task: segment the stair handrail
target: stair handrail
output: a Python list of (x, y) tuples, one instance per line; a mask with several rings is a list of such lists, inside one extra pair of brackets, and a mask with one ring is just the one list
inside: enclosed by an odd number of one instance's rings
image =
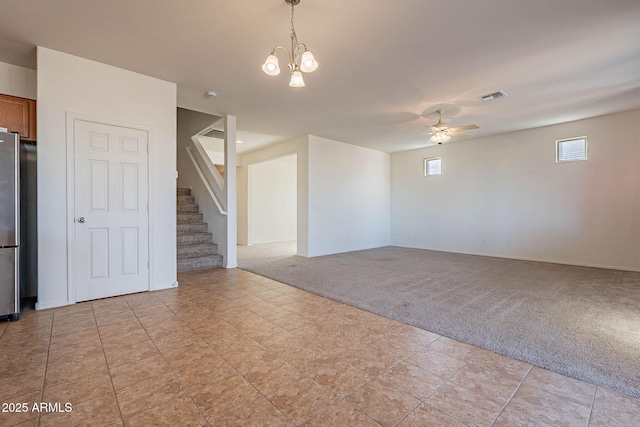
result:
[(196, 160), (200, 166), (202, 172), (210, 186), (224, 210), (226, 210), (226, 203), (227, 201), (224, 186), (224, 179), (212, 161), (211, 157), (208, 154), (202, 143), (195, 134), (192, 138), (192, 144), (195, 149)]
[[(200, 165), (194, 156), (190, 146), (186, 146), (186, 150), (197, 172), (214, 203), (218, 211), (222, 215), (227, 215), (227, 211), (223, 208), (222, 204), (212, 188), (202, 169)], [(208, 156), (203, 156), (198, 150), (198, 153), (204, 161), (208, 168), (210, 166), (207, 163)], [(215, 175), (211, 169), (217, 172), (211, 163), (210, 174), (215, 180)], [(217, 181), (216, 184), (220, 184)], [(195, 140), (194, 143), (195, 146)], [(197, 150), (197, 144), (196, 147)]]
[(217, 124), (213, 124), (199, 132), (191, 138), (193, 146), (195, 147), (199, 155), (199, 158), (202, 159), (207, 170), (209, 171), (221, 193), (223, 192), (224, 184), (224, 180), (215, 166), (211, 160), (204, 147), (198, 138), (199, 136), (203, 136), (215, 129), (216, 125)]

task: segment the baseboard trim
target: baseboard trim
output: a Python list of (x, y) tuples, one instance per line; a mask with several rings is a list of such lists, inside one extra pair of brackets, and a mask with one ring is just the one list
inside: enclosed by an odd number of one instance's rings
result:
[(72, 303), (70, 303), (66, 300), (62, 301), (58, 301), (42, 303), (40, 302), (36, 302), (35, 306), (35, 310), (43, 310), (47, 309), (72, 305)]

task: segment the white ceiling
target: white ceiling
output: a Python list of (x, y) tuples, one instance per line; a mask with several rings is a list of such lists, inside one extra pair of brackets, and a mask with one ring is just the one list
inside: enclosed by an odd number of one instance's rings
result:
[[(305, 75), (306, 88), (290, 89), (285, 66), (280, 77), (267, 77), (259, 67), (275, 45), (288, 45), (290, 30), (290, 7), (282, 0), (1, 0), (0, 61), (35, 69), (35, 45), (39, 45), (178, 83), (178, 106), (218, 115), (236, 114), (240, 131), (289, 138), (307, 133), (390, 152), (425, 147), (427, 127), (437, 121), (434, 111), (441, 108), (453, 126), (475, 123), (481, 127), (472, 134), (482, 136), (559, 123), (640, 107), (640, 0), (404, 0), (400, 2), (373, 0), (301, 0), (294, 16), (298, 38), (313, 51), (320, 65), (315, 73)], [(502, 89), (510, 96), (484, 105), (477, 97)], [(219, 92), (215, 99), (204, 96), (209, 89)]]

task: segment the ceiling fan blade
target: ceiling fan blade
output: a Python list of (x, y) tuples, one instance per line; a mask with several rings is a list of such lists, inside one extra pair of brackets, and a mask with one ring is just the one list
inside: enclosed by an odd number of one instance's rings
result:
[(474, 124), (472, 125), (459, 126), (450, 128), (450, 130), (454, 132), (464, 130), (480, 129), (478, 128), (480, 127)]
[(470, 137), (474, 135), (472, 135), (459, 132), (451, 131), (453, 132), (449, 132), (449, 135), (453, 137)]

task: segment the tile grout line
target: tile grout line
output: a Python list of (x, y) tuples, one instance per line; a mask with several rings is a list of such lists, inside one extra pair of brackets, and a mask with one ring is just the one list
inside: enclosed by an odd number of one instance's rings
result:
[[(455, 376), (475, 358), (482, 350), (480, 347), (475, 347), (479, 349), (459, 368), (451, 375), (446, 379), (439, 376), (435, 375), (436, 376), (445, 380), (445, 381), (426, 397), (422, 400), (418, 406), (412, 410), (398, 421), (396, 425), (401, 422), (417, 409), (417, 407), (423, 404), (426, 404), (430, 406), (427, 402), (428, 399), (436, 393), (442, 388), (449, 383), (454, 376)], [(436, 410), (442, 413), (446, 416), (452, 419), (461, 423), (462, 424), (466, 424), (461, 421), (455, 417), (438, 409), (439, 408), (432, 407)], [(437, 339), (433, 341), (423, 348), (421, 351), (427, 348), (432, 344), (442, 338), (453, 339), (440, 335)], [(411, 362), (407, 362), (420, 369), (423, 369), (416, 365), (414, 365)], [(437, 350), (432, 350), (438, 353), (446, 355), (445, 353), (442, 353)]]
[[(357, 369), (361, 370), (371, 376), (372, 378), (349, 392), (340, 398), (337, 401), (318, 412), (316, 416), (333, 406), (340, 401), (344, 401), (361, 413), (379, 424), (379, 423), (360, 408), (346, 401), (346, 398), (376, 380), (379, 380), (400, 392), (413, 397), (415, 397), (405, 391), (400, 389), (394, 385), (385, 383), (380, 377), (387, 372), (398, 366), (412, 356), (426, 348), (441, 337), (435, 340), (405, 357), (397, 359), (394, 363), (376, 375), (369, 373), (366, 369), (362, 369), (350, 363), (344, 359), (349, 356), (369, 347), (375, 343), (385, 340), (382, 338), (370, 344), (339, 357), (336, 361), (341, 361)], [(420, 402), (404, 416), (393, 425), (395, 425), (405, 418), (419, 406), (423, 403), (423, 400), (417, 399)], [(326, 388), (320, 384), (313, 378), (309, 377), (321, 387)], [(330, 364), (331, 363), (320, 366), (319, 369)], [(335, 394), (333, 391), (327, 388), (331, 393)], [(411, 362), (407, 362), (414, 366)]]
[[(207, 426), (212, 426), (207, 419), (186, 389), (171, 365), (166, 359), (162, 351), (157, 347), (156, 343), (149, 333), (147, 329), (144, 325), (127, 300), (124, 298), (125, 302), (139, 323), (162, 358), (169, 368), (171, 372), (179, 382), (183, 393), (194, 405), (204, 420)], [(133, 414), (130, 418), (172, 401), (176, 400), (181, 397), (178, 395), (166, 401), (150, 407)], [(175, 315), (175, 312), (162, 300), (156, 297), (161, 303)], [(155, 378), (158, 376), (150, 378), (149, 379)], [(124, 417), (123, 422), (124, 424)]]
[(2, 340), (2, 339), (6, 333), (7, 329), (8, 329), (8, 325), (5, 325), (4, 329), (3, 329), (1, 334), (0, 335), (0, 340)]
[[(55, 318), (55, 310), (51, 317), (51, 325), (50, 329), (49, 342), (47, 348), (47, 355), (43, 377), (41, 390), (40, 401), (43, 400), (46, 381), (46, 377), (48, 369), (50, 353), (51, 349), (51, 343), (53, 335), (53, 330)], [(38, 427), (41, 422), (41, 414), (39, 411), (36, 418)]]
[[(236, 373), (240, 377), (256, 390), (257, 393), (268, 401), (270, 405), (271, 405), (287, 419), (293, 424), (296, 424), (287, 416), (281, 411), (259, 390), (241, 373), (209, 343), (198, 334), (183, 318), (173, 311), (171, 307), (167, 306), (168, 309), (175, 315), (197, 336), (213, 351), (233, 369)], [(226, 413), (220, 417), (216, 418), (216, 421), (221, 419), (232, 413), (241, 409), (258, 400), (259, 396), (255, 398), (235, 409)], [(227, 321), (228, 324), (236, 329), (241, 333), (246, 336), (242, 331), (232, 324)], [(209, 384), (214, 384), (231, 377), (229, 376)], [(202, 305), (196, 301), (195, 304), (201, 306), (210, 311), (212, 311), (206, 306)], [(247, 336), (258, 344), (262, 345), (252, 338)], [(228, 301), (232, 301), (227, 298), (225, 297)], [(238, 306), (242, 307), (242, 303)], [(209, 423), (205, 416), (205, 420)], [(279, 357), (275, 352), (274, 354)], [(200, 410), (198, 406), (196, 406)]]
[[(252, 383), (239, 371), (230, 363), (214, 348), (204, 339), (202, 340), (220, 357), (234, 369), (234, 371), (252, 387), (256, 390), (259, 395), (265, 398), (269, 403), (273, 407), (294, 425), (301, 425), (307, 422), (314, 417), (327, 410), (341, 400), (344, 400), (344, 396), (324, 407), (312, 416), (297, 424), (277, 407), (273, 403), (273, 402)], [(302, 377), (306, 377), (324, 389), (328, 390), (332, 395), (337, 396), (333, 391), (321, 385), (312, 377), (308, 373), (301, 370), (290, 363), (279, 354), (272, 351), (250, 336), (245, 333), (237, 327), (227, 321), (230, 325), (239, 331), (243, 335), (265, 348), (279, 359), (296, 369), (302, 374)], [(239, 410), (256, 401), (258, 397), (233, 410), (216, 419), (218, 420), (230, 414)], [(255, 312), (252, 312), (260, 317), (267, 322), (279, 328), (279, 326)], [(184, 323), (197, 335), (202, 339), (198, 333), (186, 322)], [(283, 388), (293, 383), (295, 381), (291, 381), (282, 385), (279, 389)], [(184, 322), (181, 317), (167, 306), (172, 312)], [(283, 309), (287, 311), (292, 315), (297, 314), (283, 308)], [(245, 308), (243, 304), (239, 304), (238, 307)], [(290, 333), (287, 329), (281, 328)], [(273, 304), (277, 307), (282, 308), (282, 307)], [(269, 301), (263, 299), (261, 301)], [(209, 307), (202, 306), (207, 309)], [(200, 305), (197, 301), (196, 304)], [(285, 294), (280, 295), (287, 296)], [(307, 343), (308, 345), (312, 343)]]
[(593, 413), (593, 409), (595, 405), (595, 401), (600, 387), (596, 385), (595, 389), (591, 403), (589, 410), (589, 414), (587, 418), (586, 427), (588, 427), (589, 426), (591, 422), (591, 418)]
[[(379, 380), (386, 384), (383, 380), (379, 378), (383, 375), (404, 362), (409, 363), (414, 366), (416, 366), (407, 361), (412, 356), (428, 347), (434, 342), (443, 337), (442, 335), (436, 334), (440, 336), (428, 344), (424, 346), (404, 357), (397, 358), (394, 363), (389, 366), (377, 375), (373, 375), (365, 369), (362, 369), (344, 360), (349, 356), (381, 342), (385, 340), (385, 338), (381, 338), (371, 343), (365, 345), (361, 348), (357, 349), (339, 357), (336, 361), (341, 361), (357, 369), (361, 370), (371, 376), (372, 378), (349, 392), (330, 405), (321, 410), (315, 415), (316, 417), (330, 408), (339, 402), (342, 401), (351, 406), (357, 411), (378, 424), (378, 422), (360, 408), (346, 401), (346, 398), (376, 380)], [(404, 416), (393, 425), (396, 425), (399, 423), (424, 402), (424, 400), (416, 399), (420, 402)], [(320, 296), (325, 300), (338, 303), (361, 311), (362, 309), (344, 304), (340, 302), (334, 301), (326, 297)], [(405, 391), (391, 384), (387, 384), (394, 389), (410, 396), (415, 397)], [(305, 375), (322, 387), (325, 388), (335, 395), (333, 391), (323, 386), (315, 381), (316, 380), (305, 373)], [(297, 313), (293, 312), (282, 306), (278, 306), (292, 314), (297, 315)], [(317, 367), (319, 369), (330, 364), (330, 363)], [(330, 338), (338, 334), (337, 333), (326, 337)], [(351, 325), (354, 327), (361, 327), (361, 325)], [(378, 350), (384, 352), (384, 350), (374, 347)], [(307, 418), (303, 423), (310, 421)], [(288, 331), (290, 333), (296, 335), (294, 332)], [(306, 345), (313, 345), (311, 342)], [(395, 358), (392, 354), (388, 353), (387, 354), (391, 355)], [(263, 317), (264, 320), (269, 320)]]
[(94, 320), (96, 323), (96, 327), (102, 351), (102, 356), (104, 357), (105, 363), (109, 377), (109, 382), (110, 382), (120, 417), (120, 421), (124, 424), (124, 418), (121, 410), (120, 405), (113, 381), (110, 368), (109, 363), (107, 359), (102, 337), (98, 323), (96, 314), (94, 309), (93, 302), (90, 302), (91, 307), (91, 311), (93, 315)]
[[(312, 381), (324, 390), (326, 390), (333, 395), (338, 398), (325, 407), (321, 408), (318, 412), (314, 413), (312, 416), (305, 419), (301, 422), (297, 424), (289, 418), (295, 426), (301, 426), (306, 423), (310, 420), (325, 412), (330, 408), (334, 406), (341, 401), (345, 401), (346, 396), (352, 393), (353, 391), (348, 394), (341, 397), (328, 388), (319, 383), (312, 377), (310, 373), (301, 370), (289, 362), (284, 358), (282, 354), (277, 353), (273, 352), (277, 357), (301, 372), (304, 376)], [(300, 338), (303, 338), (288, 329), (279, 326), (268, 319), (259, 314), (261, 312), (253, 312), (257, 315), (266, 321), (283, 330)], [(287, 311), (291, 315), (300, 315), (294, 311), (288, 310), (285, 306), (289, 303), (281, 305), (270, 303), (280, 309)], [(336, 359), (336, 361), (344, 361), (343, 359), (347, 356), (359, 350), (355, 350), (355, 351), (347, 354)], [(335, 363), (335, 361), (321, 365), (314, 370), (314, 372), (332, 363)], [(315, 343), (307, 342), (302, 348), (312, 345), (323, 350), (322, 348), (315, 345)], [(295, 298), (280, 292), (276, 290), (275, 292), (277, 292), (284, 296), (292, 298), (298, 301), (302, 298)], [(358, 409), (360, 408), (354, 408), (367, 417), (377, 423), (377, 422), (363, 412)], [(293, 383), (293, 381), (288, 383), (283, 385), (278, 389), (281, 389)], [(368, 381), (360, 386), (355, 390), (359, 389), (373, 380)], [(279, 297), (271, 297), (273, 298), (263, 299), (263, 301), (267, 302), (271, 299)], [(271, 402), (266, 396), (264, 397)], [(336, 334), (329, 336), (330, 338)], [(291, 353), (287, 352), (283, 354)], [(303, 315), (302, 317), (306, 319)], [(261, 345), (263, 344), (257, 342)]]
[(534, 366), (530, 364), (530, 366), (526, 373), (513, 392), (494, 419), (490, 426), (491, 427), (492, 427), (502, 414), (517, 392), (526, 379), (530, 373)]
[[(171, 365), (164, 355), (164, 353), (160, 350), (142, 322), (134, 310), (126, 299), (125, 300), (129, 308), (144, 330), (158, 352), (178, 381), (185, 397), (187, 397), (196, 408), (207, 426), (211, 426), (211, 424), (207, 418), (193, 398), (180, 379), (176, 371)], [(156, 298), (188, 328), (193, 332), (209, 347), (221, 358), (227, 363), (229, 363), (220, 354), (195, 332), (191, 326), (186, 322), (170, 307), (161, 299), (156, 297)], [(133, 416), (146, 412), (151, 409), (155, 408), (168, 402), (178, 399), (181, 396), (176, 396), (164, 402), (160, 403), (137, 413)], [(232, 377), (225, 377), (211, 384), (219, 382)], [(180, 349), (184, 347), (176, 347)]]
[[(370, 373), (351, 364), (344, 360), (348, 356), (357, 352), (373, 344), (372, 342), (371, 344), (367, 345), (360, 349), (355, 350), (337, 358), (336, 361), (325, 364), (318, 367), (314, 370), (314, 372), (330, 364), (338, 361), (342, 361), (357, 369), (361, 370), (366, 373), (372, 376), (372, 378), (341, 397), (328, 388), (319, 383), (312, 377), (310, 373), (304, 372), (292, 365), (285, 359), (282, 357), (283, 355), (276, 353), (275, 354), (286, 363), (301, 371), (303, 375), (311, 380), (323, 389), (325, 389), (330, 393), (339, 398), (327, 406), (322, 408), (316, 413), (310, 417), (304, 420), (296, 426), (300, 426), (306, 423), (310, 420), (325, 412), (330, 408), (336, 405), (338, 402), (343, 401), (365, 416), (373, 421), (377, 424), (380, 424), (359, 408), (347, 402), (346, 401), (346, 397), (352, 394), (366, 385), (378, 378), (380, 374), (376, 376), (371, 375)], [(280, 305), (274, 304), (277, 307), (286, 311), (292, 315), (296, 315), (300, 316), (299, 314), (284, 307)], [(254, 314), (259, 316), (266, 321), (279, 327), (279, 326), (272, 322), (268, 319), (262, 316), (258, 312)], [(288, 329), (282, 328), (287, 332), (301, 338), (303, 338)], [(302, 348), (312, 345), (322, 349), (314, 344), (316, 343), (308, 342)], [(383, 372), (393, 368), (397, 364), (395, 364)], [(326, 337), (330, 338), (336, 335), (337, 333)], [(292, 382), (287, 384), (280, 387), (281, 388), (292, 383)], [(310, 320), (303, 316), (302, 316), (306, 320)], [(267, 300), (262, 300), (268, 302), (268, 298)], [(289, 295), (283, 294), (281, 294), (287, 296)], [(301, 298), (295, 299), (300, 300)], [(291, 285), (283, 284), (289, 286)], [(310, 292), (304, 291), (308, 293)], [(321, 297), (325, 299), (327, 298)], [(287, 304), (283, 304), (286, 306)], [(375, 341), (377, 342), (381, 340)], [(286, 354), (290, 352), (284, 353)]]

